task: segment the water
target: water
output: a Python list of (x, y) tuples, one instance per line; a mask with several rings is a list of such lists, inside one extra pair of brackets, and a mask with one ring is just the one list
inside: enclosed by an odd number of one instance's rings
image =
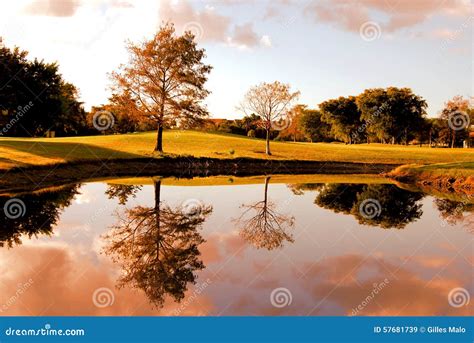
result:
[(129, 179), (68, 185), (37, 193), (0, 196), (2, 208), (12, 198), (21, 200), (25, 209), (24, 215), (16, 219), (1, 217), (0, 238), (0, 315), (218, 315), (470, 315), (474, 313), (473, 301), (466, 302), (474, 290), (472, 271), (474, 261), (473, 242), (473, 205), (460, 198), (444, 199), (402, 189), (381, 179), (344, 177), (345, 183), (328, 183), (327, 176), (266, 177), (248, 178), (222, 177), (187, 180), (167, 179)]

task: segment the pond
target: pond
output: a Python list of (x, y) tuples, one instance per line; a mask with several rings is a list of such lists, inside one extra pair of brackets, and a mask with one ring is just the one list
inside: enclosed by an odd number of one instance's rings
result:
[(401, 188), (379, 177), (357, 176), (278, 175), (239, 178), (231, 176), (187, 179), (161, 178), (118, 179), (66, 185), (32, 193), (0, 195), (0, 203), (6, 215), (0, 218), (0, 315), (116, 315), (124, 316), (163, 315), (167, 316), (300, 315), (473, 315), (474, 304), (467, 299), (474, 292), (473, 269), (474, 205), (460, 197), (443, 198)]

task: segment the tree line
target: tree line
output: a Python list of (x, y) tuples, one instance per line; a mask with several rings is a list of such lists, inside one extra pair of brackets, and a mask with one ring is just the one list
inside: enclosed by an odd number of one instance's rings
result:
[(157, 136), (155, 151), (163, 152), (163, 130), (169, 128), (197, 129), (226, 132), (266, 139), (266, 154), (271, 155), (270, 140), (285, 140), (319, 142), (342, 142), (348, 144), (374, 143), (397, 144), (427, 144), (431, 146), (461, 147), (468, 140), (473, 116), (472, 102), (458, 95), (447, 102), (437, 118), (427, 118), (427, 102), (409, 88), (392, 87), (367, 89), (357, 96), (343, 96), (321, 102), (315, 109), (297, 102), (300, 92), (291, 89), (290, 85), (278, 81), (261, 83), (250, 88), (237, 108), (244, 118), (236, 120), (209, 120), (209, 114), (203, 101), (210, 92), (204, 86), (213, 67), (204, 63), (205, 50), (198, 47), (192, 32), (177, 34), (172, 23), (167, 23), (149, 40), (137, 43), (128, 42), (126, 46), (129, 54), (128, 61), (110, 74), (111, 96), (106, 104), (92, 107), (91, 111), (86, 112), (80, 100), (77, 88), (63, 79), (56, 63), (47, 63), (38, 59), (28, 60), (27, 53), (16, 47), (12, 49), (0, 46), (0, 84), (5, 85), (0, 91), (0, 134), (6, 136), (50, 136), (52, 132), (58, 136), (123, 133), (156, 130)]

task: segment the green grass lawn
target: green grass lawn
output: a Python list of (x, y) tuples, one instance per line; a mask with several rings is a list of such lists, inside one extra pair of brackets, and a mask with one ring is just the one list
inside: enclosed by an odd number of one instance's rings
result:
[[(57, 138), (0, 138), (0, 169), (6, 169), (16, 166), (41, 165), (69, 161), (90, 159), (130, 158), (160, 156), (152, 153), (157, 133), (151, 132), (133, 134), (100, 136)], [(459, 163), (466, 164), (471, 170), (474, 159), (474, 149), (439, 149), (424, 147), (374, 144), (350, 145), (331, 143), (271, 142), (272, 159), (282, 159), (382, 163), (406, 164)], [(245, 157), (259, 158), (266, 159), (264, 140), (254, 139), (228, 134), (207, 133), (194, 131), (178, 131), (170, 130), (164, 132), (164, 150), (167, 155), (190, 155), (198, 157), (210, 157), (226, 159)]]

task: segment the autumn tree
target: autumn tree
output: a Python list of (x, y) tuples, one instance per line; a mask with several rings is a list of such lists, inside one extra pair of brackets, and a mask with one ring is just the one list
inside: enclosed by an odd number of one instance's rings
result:
[(289, 110), (287, 119), (288, 121), (285, 128), (279, 133), (278, 138), (285, 140), (293, 140), (294, 142), (302, 140), (304, 138), (304, 134), (300, 123), (304, 112), (306, 108), (306, 105), (299, 104), (294, 106)]
[(469, 114), (468, 114), (470, 105), (469, 100), (464, 98), (461, 96), (456, 96), (450, 100), (445, 103), (445, 106), (440, 115), (440, 119), (446, 123), (446, 129), (449, 134), (451, 148), (454, 148), (456, 145), (456, 139), (459, 138), (463, 139), (467, 137), (470, 120)]
[(110, 75), (113, 82), (112, 90), (118, 94), (129, 92), (134, 100), (126, 103), (131, 112), (147, 120), (154, 120), (157, 124), (157, 138), (155, 151), (163, 152), (162, 142), (163, 129), (174, 122), (190, 122), (201, 119), (209, 114), (201, 102), (210, 93), (204, 87), (212, 67), (202, 61), (206, 57), (204, 49), (198, 49), (194, 35), (188, 31), (181, 36), (177, 35), (173, 24), (164, 24), (152, 39), (136, 44), (128, 41), (127, 48), (129, 55), (129, 60), (127, 64), (121, 66), (118, 72), (114, 72)]
[(289, 84), (284, 84), (277, 81), (271, 83), (264, 82), (251, 88), (246, 94), (238, 109), (242, 111), (247, 115), (254, 113), (261, 118), (261, 124), (266, 132), (266, 154), (271, 156), (270, 145), (270, 133), (272, 129), (279, 130), (287, 128), (289, 123), (288, 113), (292, 104), (299, 96), (299, 92), (292, 92)]

